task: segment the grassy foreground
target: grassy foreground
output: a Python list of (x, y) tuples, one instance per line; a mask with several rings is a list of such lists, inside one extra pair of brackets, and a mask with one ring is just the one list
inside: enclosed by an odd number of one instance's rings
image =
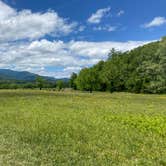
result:
[(27, 91), (20, 90), (10, 91), (0, 91), (0, 166), (16, 165), (35, 166), (41, 165), (46, 166), (58, 165), (101, 166), (109, 165), (113, 166), (152, 165), (166, 165), (166, 95), (140, 95), (124, 93), (116, 93), (112, 94), (106, 93), (95, 93), (65, 92)]

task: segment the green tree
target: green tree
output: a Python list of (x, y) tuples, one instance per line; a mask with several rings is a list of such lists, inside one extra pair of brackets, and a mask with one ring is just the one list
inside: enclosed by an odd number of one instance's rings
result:
[(77, 88), (76, 82), (77, 76), (77, 74), (76, 73), (72, 73), (72, 75), (71, 75), (69, 83), (71, 88), (73, 88), (75, 91)]
[(58, 80), (56, 83), (56, 86), (59, 91), (63, 89), (64, 87), (64, 82), (62, 80)]
[(112, 48), (109, 53), (108, 56), (108, 60), (110, 60), (114, 57), (115, 57), (123, 54), (122, 53), (121, 51), (118, 51), (114, 48)]
[(76, 84), (78, 88), (78, 89), (82, 90), (89, 91), (92, 93), (93, 90), (96, 90), (98, 85), (97, 84), (97, 73), (91, 68), (87, 69), (89, 68), (84, 68), (86, 69), (81, 70), (79, 74), (79, 75), (76, 80)]
[(43, 77), (38, 76), (36, 79), (36, 84), (38, 88), (40, 88), (41, 91), (43, 87), (44, 87), (45, 81), (43, 78)]

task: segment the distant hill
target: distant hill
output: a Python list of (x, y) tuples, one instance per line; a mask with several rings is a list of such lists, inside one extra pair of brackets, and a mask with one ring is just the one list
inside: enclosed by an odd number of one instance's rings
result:
[[(32, 82), (36, 80), (36, 76), (37, 78), (39, 75), (32, 73), (24, 71), (15, 71), (7, 69), (0, 69), (0, 80), (2, 81), (6, 80), (11, 81), (15, 80), (17, 81), (21, 81)], [(50, 77), (40, 76), (42, 77), (46, 80), (49, 81), (55, 81), (56, 79), (52, 77)]]

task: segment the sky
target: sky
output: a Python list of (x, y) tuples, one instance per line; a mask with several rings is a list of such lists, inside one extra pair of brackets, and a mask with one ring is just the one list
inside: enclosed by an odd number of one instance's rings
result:
[(58, 78), (70, 77), (71, 73), (75, 72), (78, 73), (82, 68), (91, 66), (102, 60), (106, 60), (109, 52), (113, 48), (122, 51), (126, 51), (148, 43), (154, 41), (159, 40), (166, 35), (166, 13), (165, 11), (166, 1), (164, 0), (94, 0), (24, 0), (0, 0), (0, 68), (10, 69), (20, 71), (27, 71), (38, 74)]

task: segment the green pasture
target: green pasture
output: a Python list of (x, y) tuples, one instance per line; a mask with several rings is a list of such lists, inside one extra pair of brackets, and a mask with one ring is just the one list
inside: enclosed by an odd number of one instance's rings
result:
[(0, 166), (52, 166), (56, 165), (61, 166), (111, 166), (154, 166), (166, 165), (166, 95), (151, 95), (120, 93), (98, 93), (68, 92), (59, 92), (28, 90), (0, 90)]

